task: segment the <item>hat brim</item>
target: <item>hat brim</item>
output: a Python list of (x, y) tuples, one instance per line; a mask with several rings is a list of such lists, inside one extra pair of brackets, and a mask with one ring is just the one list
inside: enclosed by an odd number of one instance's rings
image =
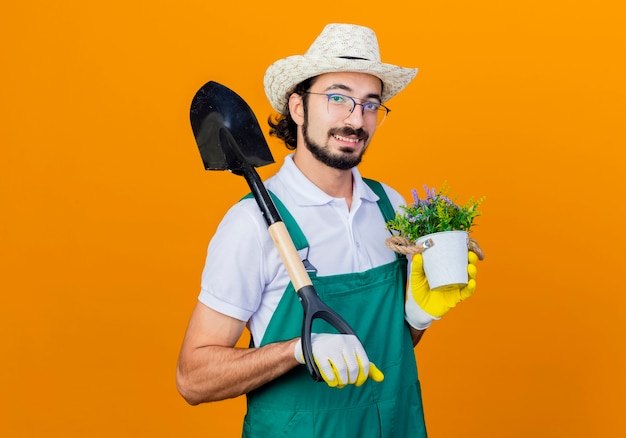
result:
[(282, 114), (288, 98), (287, 94), (299, 83), (307, 79), (324, 73), (341, 72), (353, 72), (370, 74), (379, 78), (383, 83), (382, 103), (386, 102), (401, 91), (410, 83), (417, 73), (418, 68), (406, 68), (378, 62), (358, 59), (333, 58), (311, 55), (295, 55), (277, 61), (266, 70), (264, 81), (265, 91), (272, 108)]

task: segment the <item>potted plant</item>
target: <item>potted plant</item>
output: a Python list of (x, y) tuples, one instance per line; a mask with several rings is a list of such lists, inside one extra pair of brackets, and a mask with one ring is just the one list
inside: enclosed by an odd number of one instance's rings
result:
[[(440, 191), (424, 186), (426, 194), (424, 199), (419, 198), (417, 190), (413, 189), (412, 193), (414, 203), (400, 207), (402, 211), (397, 211), (394, 219), (386, 223), (386, 228), (394, 234), (387, 239), (386, 245), (398, 253), (407, 254), (423, 253), (424, 261), (424, 269), (431, 289), (448, 285), (467, 284), (467, 250), (469, 249), (476, 253), (481, 261), (485, 256), (475, 240), (468, 237), (475, 218), (481, 214), (479, 208), (486, 197), (475, 200), (471, 197), (464, 205), (449, 197), (449, 188), (445, 181)], [(454, 268), (455, 263), (458, 267)]]

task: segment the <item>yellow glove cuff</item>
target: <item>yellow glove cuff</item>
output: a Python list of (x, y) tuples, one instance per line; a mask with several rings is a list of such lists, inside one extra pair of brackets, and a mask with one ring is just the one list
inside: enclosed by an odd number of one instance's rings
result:
[[(412, 300), (414, 304), (434, 319), (440, 318), (459, 303), (472, 295), (476, 288), (476, 283), (475, 279), (477, 272), (476, 264), (478, 260), (478, 256), (474, 253), (470, 251), (468, 254), (468, 273), (469, 281), (464, 287), (452, 286), (445, 288), (439, 288), (434, 291), (430, 290), (423, 268), (423, 261), (421, 253), (414, 255), (412, 261), (409, 288), (405, 310), (409, 316), (408, 310), (411, 306), (408, 302)], [(412, 313), (418, 313), (413, 308)]]

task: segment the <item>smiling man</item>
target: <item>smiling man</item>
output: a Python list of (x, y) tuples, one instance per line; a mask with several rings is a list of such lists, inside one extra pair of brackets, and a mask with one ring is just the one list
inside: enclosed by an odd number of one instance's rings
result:
[[(264, 82), (267, 97), (279, 116), (270, 119), (271, 134), (281, 139), (292, 152), (277, 173), (264, 184), (280, 201), (280, 213), (291, 233), (299, 233), (306, 240), (298, 252), (310, 267), (311, 280), (322, 300), (347, 320), (359, 337), (337, 333), (320, 324), (312, 338), (313, 357), (325, 383), (316, 383), (306, 370), (299, 335), (302, 322), (302, 308), (255, 200), (245, 199), (230, 208), (209, 244), (198, 303), (193, 311), (179, 358), (176, 385), (190, 405), (247, 395), (248, 407), (242, 434), (246, 437), (296, 436), (305, 437), (426, 437), (420, 387), (413, 348), (431, 323), (444, 315), (428, 313), (433, 304), (444, 299), (448, 310), (473, 293), (476, 281), (472, 278), (466, 288), (432, 294), (424, 277), (420, 255), (413, 257), (407, 293), (407, 259), (386, 248), (385, 241), (389, 234), (384, 225), (406, 201), (389, 186), (362, 178), (357, 168), (375, 133), (390, 113), (385, 103), (409, 84), (418, 70), (381, 63), (376, 34), (366, 27), (347, 24), (328, 24), (305, 54), (278, 60), (267, 69)], [(253, 337), (249, 349), (234, 348), (246, 326)], [(475, 276), (475, 257), (470, 257), (469, 273)]]
[(311, 181), (328, 194), (337, 198), (345, 198), (349, 209), (352, 196), (352, 187), (353, 177), (351, 169), (359, 164), (377, 127), (379, 114), (384, 108), (381, 103), (382, 83), (380, 79), (372, 75), (361, 73), (326, 73), (309, 80), (310, 91), (300, 94), (291, 94), (289, 101), (289, 112), (296, 125), (300, 127), (297, 144), (293, 158), (295, 164)]

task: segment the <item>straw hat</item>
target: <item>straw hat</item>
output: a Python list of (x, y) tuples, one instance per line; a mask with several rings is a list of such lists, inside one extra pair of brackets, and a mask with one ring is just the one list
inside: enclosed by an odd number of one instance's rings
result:
[(299, 83), (306, 79), (325, 73), (338, 72), (355, 72), (371, 74), (381, 79), (383, 83), (382, 101), (385, 102), (398, 93), (412, 80), (417, 73), (417, 68), (405, 68), (381, 62), (377, 37), (373, 30), (366, 27), (349, 24), (328, 24), (316, 39), (304, 55), (294, 55), (274, 62), (266, 71), (264, 79), (265, 91), (271, 105), (277, 112), (282, 113), (288, 98), (287, 94)]

